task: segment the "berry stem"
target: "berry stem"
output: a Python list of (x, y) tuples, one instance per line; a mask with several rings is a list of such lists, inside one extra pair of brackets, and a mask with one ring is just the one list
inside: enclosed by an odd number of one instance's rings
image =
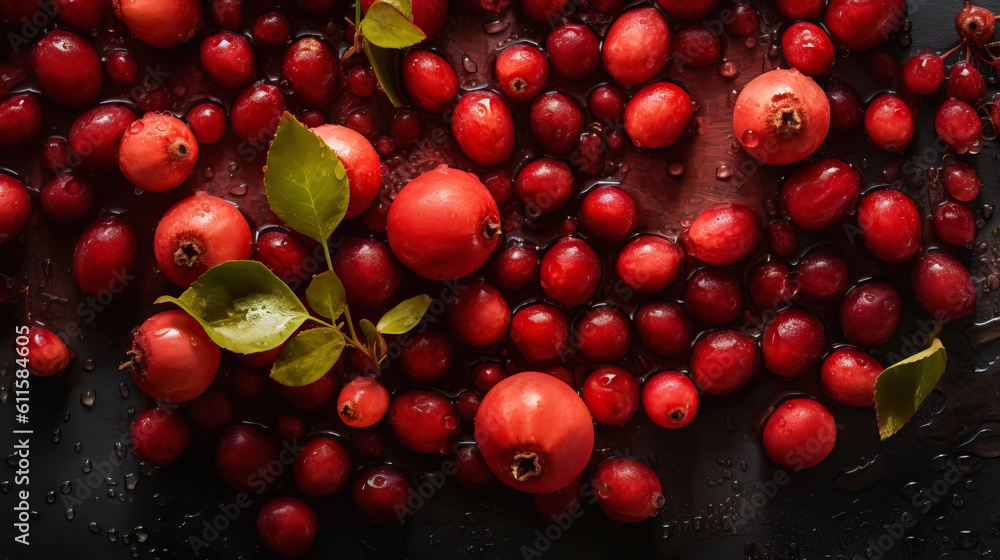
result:
[(362, 345), (356, 333), (353, 325), (353, 321), (350, 314), (349, 308), (345, 306), (344, 313), (347, 325), (352, 339), (358, 348), (364, 348), (364, 345)]

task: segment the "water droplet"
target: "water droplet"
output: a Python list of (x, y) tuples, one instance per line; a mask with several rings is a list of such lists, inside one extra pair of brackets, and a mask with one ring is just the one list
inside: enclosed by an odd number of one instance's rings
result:
[(88, 389), (82, 393), (80, 398), (82, 405), (86, 407), (90, 407), (94, 405), (96, 401), (96, 391), (93, 389)]
[(290, 95), (294, 94), (295, 89), (293, 83), (289, 80), (286, 79), (279, 82), (279, 88), (282, 93), (286, 95)]
[(731, 168), (723, 165), (718, 167), (716, 171), (716, 175), (717, 179), (724, 180), (731, 178), (735, 171)]
[(62, 434), (60, 429), (55, 429), (52, 435), (52, 442), (55, 443), (59, 443), (61, 440)]
[(116, 529), (112, 529), (108, 531), (107, 536), (109, 542), (113, 543), (117, 542), (118, 538), (118, 532)]
[(130, 134), (139, 134), (143, 130), (144, 126), (144, 121), (140, 119), (141, 120), (136, 120), (130, 125), (128, 130)]
[(92, 468), (92, 463), (90, 459), (86, 459), (83, 464), (81, 470), (82, 468), (82, 472), (87, 473), (91, 472)]
[(493, 20), (495, 21), (483, 22), (483, 28), (484, 32), (488, 34), (494, 34), (499, 33), (507, 29), (510, 23), (502, 20)]
[(746, 48), (751, 49), (756, 47), (759, 43), (758, 39), (755, 37), (747, 37), (744, 43), (746, 47)]
[(955, 541), (958, 546), (968, 549), (976, 546), (979, 542), (978, 537), (973, 532), (966, 530), (962, 530), (959, 534)]
[(207, 166), (203, 171), (202, 175), (206, 179), (210, 179), (215, 176), (214, 175), (214, 171), (211, 167)]
[(56, 492), (54, 491), (48, 491), (45, 496), (45, 500), (47, 504), (53, 504), (56, 500)]
[(124, 383), (120, 383), (119, 387), (119, 391), (122, 397), (124, 398), (128, 398), (130, 393), (129, 387)]
[(667, 169), (667, 173), (672, 176), (676, 177), (684, 175), (686, 170), (683, 162), (676, 161), (668, 164)]
[(66, 495), (72, 493), (72, 483), (69, 481), (64, 481), (60, 486), (60, 493)]
[(139, 544), (143, 543), (148, 539), (148, 535), (141, 526), (135, 528), (134, 532), (136, 539)]
[(235, 185), (229, 189), (229, 194), (236, 196), (243, 196), (247, 194), (248, 190), (248, 185), (244, 183), (244, 184)]
[(230, 174), (234, 174), (238, 172), (240, 168), (239, 164), (235, 161), (231, 161), (227, 166), (227, 170), (228, 170)]
[(73, 446), (74, 451), (78, 453), (82, 451), (82, 443), (78, 442)]
[(115, 441), (114, 446), (116, 455), (120, 458), (124, 458), (126, 455), (127, 449), (124, 443), (120, 441)]
[(684, 213), (680, 219), (680, 223), (682, 227), (687, 228), (692, 225), (695, 218), (694, 214), (688, 213)]
[(97, 522), (96, 522), (91, 521), (88, 525), (89, 528), (92, 533), (97, 534), (101, 532), (100, 526), (99, 526)]
[(748, 148), (755, 148), (759, 144), (760, 140), (759, 136), (755, 132), (751, 130), (746, 130), (741, 136), (742, 144)]
[(132, 473), (125, 474), (125, 485), (128, 490), (134, 490), (138, 482), (138, 478), (136, 474)]
[(734, 79), (739, 76), (740, 70), (738, 66), (735, 62), (731, 61), (723, 61), (719, 67), (719, 71), (722, 76), (730, 79)]
[(83, 367), (85, 371), (90, 372), (94, 371), (95, 367), (96, 367), (95, 362), (91, 359), (86, 359), (83, 363)]
[(72, 521), (75, 517), (75, 511), (72, 507), (67, 509), (65, 515), (66, 519)]
[(967, 480), (964, 485), (967, 490), (974, 490), (975, 486), (975, 482), (971, 480)]
[(954, 507), (960, 507), (964, 505), (964, 498), (961, 494), (955, 493), (957, 494), (953, 494), (951, 502)]
[(478, 71), (478, 66), (476, 62), (467, 55), (463, 55), (462, 63), (465, 71), (469, 73), (474, 73)]

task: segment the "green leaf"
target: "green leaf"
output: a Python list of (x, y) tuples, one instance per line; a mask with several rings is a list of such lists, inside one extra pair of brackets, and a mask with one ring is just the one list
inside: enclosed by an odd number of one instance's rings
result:
[(406, 19), (412, 22), (413, 18), (411, 0), (380, 0), (391, 5), (394, 7), (406, 17)]
[(367, 319), (362, 319), (359, 324), (366, 339), (366, 343), (375, 360), (378, 361), (385, 353), (387, 349), (387, 344), (383, 336), (378, 331), (373, 323)]
[(322, 316), (332, 320), (337, 318), (343, 313), (346, 306), (346, 294), (344, 286), (334, 272), (326, 271), (314, 277), (307, 288), (305, 294), (310, 307)]
[(416, 44), (424, 40), (426, 36), (411, 20), (406, 14), (391, 3), (384, 1), (379, 1), (370, 6), (361, 22), (360, 27), (365, 38), (374, 45), (389, 49), (402, 49)]
[(401, 334), (409, 331), (419, 323), (433, 300), (430, 296), (424, 294), (405, 300), (387, 312), (379, 321), (376, 328), (379, 333), (386, 334)]
[(289, 341), (279, 353), (271, 370), (271, 378), (283, 385), (296, 387), (310, 384), (320, 379), (335, 365), (341, 354), (345, 345), (344, 337), (338, 330), (329, 328), (315, 328), (301, 332)]
[(876, 380), (875, 403), (880, 435), (883, 440), (898, 432), (912, 416), (938, 383), (945, 369), (947, 358), (945, 350), (939, 339), (934, 339), (929, 348), (918, 353), (885, 369)]
[(373, 44), (367, 40), (363, 40), (363, 49), (371, 65), (379, 83), (392, 104), (396, 107), (401, 107), (407, 103), (400, 87), (400, 50), (383, 48)]
[(347, 209), (350, 193), (346, 170), (332, 149), (312, 131), (286, 112), (281, 119), (267, 157), (264, 179), (269, 204), (277, 216), (291, 228), (323, 244), (344, 218)]
[(308, 317), (308, 311), (291, 289), (265, 266), (257, 261), (228, 261), (209, 269), (178, 297), (162, 296), (155, 303), (173, 302), (195, 318), (204, 328), (209, 337), (220, 346), (231, 351), (245, 354), (273, 349), (285, 342)]

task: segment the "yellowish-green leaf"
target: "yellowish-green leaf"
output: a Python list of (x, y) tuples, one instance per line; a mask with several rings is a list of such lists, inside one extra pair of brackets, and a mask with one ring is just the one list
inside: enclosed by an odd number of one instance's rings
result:
[(898, 432), (917, 410), (939, 381), (945, 369), (947, 358), (946, 352), (939, 339), (934, 339), (928, 348), (885, 369), (878, 377), (875, 394), (875, 403), (880, 435), (883, 440)]
[(405, 16), (407, 20), (412, 21), (413, 19), (411, 0), (380, 0), (392, 5), (394, 7)]
[(305, 294), (310, 307), (321, 316), (332, 320), (338, 318), (344, 311), (346, 307), (346, 294), (344, 286), (334, 272), (326, 271), (314, 277), (307, 288)]
[(277, 216), (291, 228), (323, 244), (344, 218), (348, 205), (350, 193), (346, 170), (332, 149), (311, 130), (286, 112), (281, 119), (267, 157), (264, 178), (269, 204)]
[(419, 323), (433, 300), (430, 296), (424, 294), (405, 300), (387, 312), (378, 322), (376, 329), (380, 334), (401, 334), (409, 331)]
[(383, 48), (373, 44), (367, 40), (363, 40), (363, 49), (371, 65), (380, 85), (392, 104), (397, 108), (407, 104), (400, 85), (401, 81), (399, 72), (401, 67), (400, 50)]
[(412, 22), (410, 18), (390, 2), (381, 1), (375, 3), (370, 6), (361, 22), (361, 29), (364, 36), (368, 41), (377, 46), (389, 49), (401, 49), (417, 44), (426, 38), (425, 34)]
[(387, 344), (383, 336), (378, 331), (373, 323), (367, 319), (362, 319), (359, 324), (366, 339), (366, 344), (369, 350), (377, 362), (386, 352), (387, 348)]
[(309, 316), (306, 308), (288, 286), (258, 261), (228, 261), (209, 269), (177, 298), (163, 295), (155, 303), (174, 302), (199, 322), (213, 341), (223, 348), (245, 354), (273, 349), (284, 343)]
[(338, 330), (329, 328), (316, 328), (303, 331), (287, 342), (279, 353), (271, 370), (271, 378), (283, 385), (296, 387), (310, 384), (320, 379), (335, 365), (341, 354), (345, 345), (344, 337)]

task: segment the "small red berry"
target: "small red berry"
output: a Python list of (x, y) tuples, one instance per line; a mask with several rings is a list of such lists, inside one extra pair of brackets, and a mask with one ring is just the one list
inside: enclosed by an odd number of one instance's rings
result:
[(296, 458), (293, 467), (293, 476), (297, 487), (306, 497), (324, 497), (333, 495), (345, 488), (351, 476), (353, 464), (346, 446), (336, 437), (318, 437), (307, 442)]
[(903, 313), (903, 303), (898, 291), (888, 281), (876, 281), (856, 286), (847, 293), (839, 313), (840, 324), (845, 336), (851, 341), (862, 346), (877, 346), (886, 343), (898, 327)]
[(967, 267), (949, 254), (939, 251), (932, 251), (918, 260), (911, 276), (914, 294), (918, 303), (939, 323), (964, 317), (973, 313), (976, 308), (976, 290)]
[(616, 273), (629, 288), (640, 294), (650, 294), (666, 290), (679, 276), (682, 262), (684, 257), (683, 252), (677, 244), (667, 239), (653, 235), (643, 235), (630, 240), (617, 255), (615, 266)]
[(32, 68), (43, 89), (58, 103), (69, 107), (78, 108), (95, 104), (101, 93), (103, 78), (103, 70), (100, 59), (93, 45), (83, 36), (57, 29), (49, 33), (33, 46), (30, 56)]
[(694, 335), (694, 328), (690, 319), (681, 306), (673, 302), (663, 301), (649, 301), (642, 304), (636, 311), (634, 315), (634, 320), (638, 336), (643, 345), (652, 352), (660, 356), (673, 358), (682, 356), (689, 351)]
[(914, 118), (908, 106), (900, 99), (893, 95), (885, 94), (872, 101), (865, 112), (864, 121), (865, 130), (874, 145), (885, 151), (901, 153), (905, 151), (906, 147), (913, 137), (915, 129)]
[(591, 246), (581, 239), (570, 237), (565, 237), (560, 239), (546, 252), (541, 261), (539, 279), (543, 292), (550, 298), (568, 308), (578, 307), (588, 301), (596, 292), (600, 282), (601, 272), (600, 260)]
[(621, 118), (624, 112), (626, 101), (625, 94), (621, 89), (609, 84), (604, 84), (594, 89), (590, 94), (588, 100), (588, 105), (594, 117), (602, 121), (613, 122), (618, 122)]
[(78, 165), (87, 171), (106, 171), (118, 167), (121, 142), (124, 134), (136, 120), (136, 115), (129, 108), (115, 104), (101, 104), (84, 112), (75, 120), (68, 133), (67, 140), (72, 153), (68, 159), (70, 165)]
[(747, 334), (736, 330), (724, 330), (706, 333), (696, 341), (692, 351), (689, 366), (689, 372), (696, 384), (706, 393), (718, 395), (731, 393), (746, 385), (760, 367), (760, 350), (757, 342)]
[(823, 325), (817, 317), (799, 309), (791, 308), (780, 312), (767, 324), (762, 335), (761, 349), (765, 366), (769, 370), (787, 379), (792, 379), (806, 372), (818, 364), (825, 344), (825, 335)]
[(886, 190), (878, 190), (865, 195), (858, 206), (857, 219), (865, 247), (876, 257), (888, 263), (901, 263), (910, 260), (920, 248), (922, 225), (916, 205), (909, 197), (898, 191)]
[(385, 307), (395, 300), (403, 280), (402, 268), (385, 242), (373, 239), (345, 237), (340, 239), (340, 246), (333, 260), (333, 269), (343, 284), (349, 305), (375, 309)]
[(810, 301), (820, 303), (836, 301), (845, 295), (853, 280), (850, 264), (847, 259), (841, 252), (828, 248), (820, 248), (805, 255), (795, 266), (798, 277), (799, 293)]
[(582, 113), (577, 104), (569, 97), (560, 93), (547, 93), (533, 101), (528, 121), (532, 137), (545, 154), (558, 156), (568, 154), (575, 146), (583, 128)]
[(718, 63), (722, 54), (722, 44), (719, 36), (705, 25), (698, 24), (684, 26), (678, 29), (674, 34), (672, 42), (672, 54), (679, 64), (700, 67), (708, 66)]
[(533, 217), (554, 212), (566, 206), (572, 198), (576, 191), (576, 182), (572, 171), (566, 163), (552, 158), (539, 158), (527, 164), (519, 173), (514, 184), (514, 191), (520, 201), (524, 204), (527, 215)]
[(569, 337), (569, 325), (563, 312), (554, 306), (546, 304), (533, 304), (515, 311), (511, 321), (510, 337), (513, 343), (528, 362), (535, 363), (556, 359), (566, 349)]
[(616, 18), (607, 33), (602, 48), (603, 63), (606, 69), (618, 83), (625, 87), (631, 87), (651, 80), (662, 70), (670, 56), (670, 48), (671, 36), (667, 22), (655, 8), (645, 7), (625, 12)]
[(688, 424), (694, 418), (699, 406), (699, 398), (698, 391), (694, 383), (685, 375), (676, 371), (661, 371), (647, 378), (642, 389), (642, 400), (643, 408), (650, 419), (659, 426), (673, 429), (680, 428)]
[(63, 173), (50, 180), (44, 187), (41, 194), (41, 202), (42, 210), (49, 219), (61, 223), (70, 223), (81, 219), (91, 212), (94, 206), (95, 194), (93, 187), (80, 177), (71, 173)]
[(27, 334), (28, 342), (24, 345), (28, 353), (27, 370), (34, 375), (45, 377), (63, 374), (71, 358), (68, 348), (59, 336), (47, 329), (40, 327), (29, 327)]
[(860, 98), (857, 93), (849, 84), (834, 76), (827, 76), (824, 80), (823, 85), (830, 107), (831, 116), (830, 127), (835, 130), (850, 130), (861, 124), (864, 118), (864, 109)]
[(7, 146), (14, 146), (23, 145), (33, 140), (41, 131), (43, 123), (43, 113), (42, 106), (36, 95), (28, 93), (13, 96), (0, 102), (0, 145)]
[(875, 403), (876, 380), (883, 370), (883, 366), (871, 355), (859, 350), (848, 347), (842, 347), (833, 351), (824, 361), (821, 370), (821, 379), (824, 394), (836, 402), (850, 406), (867, 407), (872, 407)]
[(634, 375), (623, 368), (615, 366), (611, 366), (598, 369), (592, 372), (585, 381), (581, 393), (583, 399), (595, 421), (599, 424), (614, 426), (623, 424), (632, 420), (639, 406), (640, 392), (640, 386)]
[(517, 43), (500, 51), (495, 61), (494, 74), (502, 93), (514, 103), (520, 103), (532, 100), (542, 93), (548, 85), (550, 77), (550, 70), (549, 61), (541, 50), (533, 45), (524, 43)]
[(526, 288), (536, 280), (540, 262), (536, 246), (521, 242), (513, 242), (501, 250), (489, 265), (488, 276), (491, 282), (502, 291), (509, 292), (517, 292)]
[(271, 499), (263, 505), (257, 519), (257, 529), (259, 537), (265, 549), (277, 556), (285, 558), (292, 558), (303, 555), (312, 545), (318, 532), (318, 521), (315, 513), (309, 505), (299, 499), (289, 496), (280, 496)]
[(135, 230), (128, 220), (120, 216), (112, 215), (94, 221), (83, 232), (77, 242), (73, 258), (73, 268), (74, 278), (83, 292), (93, 297), (106, 298), (122, 292), (134, 278), (138, 249), (138, 240)]
[(555, 71), (564, 77), (573, 80), (582, 80), (591, 74), (599, 67), (601, 54), (599, 40), (591, 28), (579, 23), (569, 22), (564, 22), (555, 27), (546, 38), (545, 49), (549, 56)]
[(960, 154), (968, 152), (977, 153), (981, 146), (982, 123), (976, 109), (967, 103), (957, 99), (950, 99), (943, 102), (937, 109), (934, 120), (936, 132), (939, 138), (951, 146)]
[(965, 1), (962, 9), (956, 16), (955, 23), (956, 31), (961, 38), (979, 46), (985, 45), (993, 36), (995, 29), (995, 18), (992, 12), (987, 8), (974, 5), (970, 1)]
[(959, 201), (966, 202), (974, 200), (979, 194), (982, 183), (973, 167), (967, 163), (951, 159), (944, 165), (942, 179), (945, 189), (949, 195)]
[(685, 309), (697, 320), (709, 326), (719, 326), (736, 321), (743, 306), (743, 285), (739, 277), (729, 269), (708, 267), (700, 269), (690, 277), (685, 287), (684, 298)]
[(763, 434), (763, 443), (765, 451), (769, 458), (783, 468), (797, 471), (814, 466), (828, 456), (836, 442), (836, 425), (830, 412), (821, 404), (809, 398), (798, 398), (785, 401), (776, 408), (766, 423)]
[(473, 282), (461, 289), (447, 307), (449, 324), (460, 341), (470, 346), (490, 346), (499, 342), (506, 336), (510, 321), (510, 307), (503, 295), (493, 286), (484, 282)]
[(252, 26), (251, 33), (255, 43), (267, 47), (273, 47), (281, 45), (287, 42), (292, 37), (292, 25), (288, 18), (281, 12), (277, 10), (272, 10), (263, 13), (256, 18)]
[(946, 90), (947, 95), (961, 100), (973, 105), (978, 105), (985, 99), (986, 89), (985, 80), (977, 68), (966, 62), (960, 62), (953, 67), (948, 79)]
[(206, 102), (192, 107), (185, 116), (187, 122), (198, 141), (203, 144), (213, 144), (219, 141), (225, 133), (228, 122), (223, 108), (216, 103)]
[(652, 469), (636, 460), (617, 457), (613, 457), (601, 463), (594, 475), (594, 489), (598, 504), (605, 513), (614, 520), (624, 523), (639, 522), (656, 515), (665, 502), (660, 481)]
[(885, 41), (904, 18), (906, 7), (905, 0), (830, 0), (825, 11), (823, 21), (824, 25), (837, 43), (849, 49), (858, 51), (870, 49)]
[(638, 227), (638, 207), (635, 199), (619, 187), (613, 186), (601, 186), (588, 192), (581, 203), (578, 212), (580, 218), (589, 233), (601, 240), (611, 242), (621, 242), (633, 235)]
[(0, 243), (6, 242), (17, 236), (27, 220), (30, 212), (30, 198), (27, 190), (23, 183), (10, 175), (0, 174)]
[(798, 227), (811, 230), (824, 230), (835, 224), (852, 210), (861, 190), (861, 175), (847, 163), (836, 159), (827, 159), (810, 164), (798, 169), (787, 178), (781, 190), (781, 205)]
[(175, 0), (168, 2), (156, 0), (118, 0), (113, 3), (115, 15), (124, 22), (129, 29), (139, 40), (154, 48), (170, 48), (181, 44), (192, 38), (201, 26), (203, 19), (202, 2), (195, 0)]
[(460, 420), (452, 403), (442, 394), (424, 389), (411, 389), (394, 396), (387, 415), (387, 420), (398, 442), (408, 449), (420, 453), (447, 453), (452, 437), (460, 425)]
[(131, 438), (135, 454), (139, 459), (153, 464), (162, 466), (171, 464), (177, 461), (187, 449), (190, 438), (190, 428), (179, 412), (163, 408), (153, 408), (142, 413), (131, 426)]
[(588, 361), (598, 363), (606, 363), (615, 362), (624, 358), (632, 347), (633, 336), (630, 321), (624, 313), (610, 306), (602, 305), (593, 308), (587, 311), (577, 320), (573, 336), (574, 348)]
[(338, 415), (345, 424), (357, 428), (364, 428), (375, 424), (385, 415), (389, 407), (389, 393), (383, 384), (374, 379), (362, 376), (357, 378), (345, 385), (338, 396), (337, 407)]
[(410, 512), (409, 505), (412, 499), (410, 483), (405, 474), (398, 469), (389, 465), (379, 465), (370, 467), (360, 473), (353, 483), (351, 491), (352, 503), (362, 514), (376, 522), (385, 522), (401, 520)]
[(831, 70), (834, 60), (835, 53), (833, 43), (824, 30), (815, 24), (807, 22), (797, 22), (788, 27), (783, 33), (781, 39), (781, 46), (782, 52), (790, 65), (804, 74), (811, 76), (827, 73)]
[(439, 383), (447, 379), (453, 368), (456, 360), (456, 350), (454, 342), (446, 333), (436, 330), (427, 330), (412, 336), (407, 344), (403, 346), (399, 354), (399, 362), (404, 375), (414, 383), (422, 385), (431, 385)]
[(242, 91), (233, 103), (230, 112), (230, 125), (235, 135), (243, 141), (239, 153), (251, 160), (261, 154), (265, 153), (269, 143), (277, 129), (281, 116), (286, 109), (285, 98), (278, 87), (270, 84), (256, 84)]
[(625, 108), (624, 119), (625, 132), (636, 146), (642, 148), (664, 148), (675, 144), (687, 129), (693, 114), (693, 109), (690, 96), (677, 85), (666, 82), (655, 82), (640, 89), (628, 102)]
[(232, 90), (236, 90), (246, 85), (256, 72), (256, 62), (253, 50), (248, 40), (239, 34), (228, 31), (223, 31), (206, 37), (202, 42), (199, 51), (199, 60), (202, 68), (210, 79), (224, 88)]
[(752, 269), (749, 275), (748, 282), (749, 291), (754, 302), (760, 310), (775, 309), (781, 308), (797, 294), (798, 290), (797, 274), (791, 267), (783, 263), (775, 261), (770, 261), (761, 264)]
[(934, 55), (927, 47), (924, 52), (908, 59), (904, 65), (902, 71), (903, 82), (910, 91), (917, 95), (929, 95), (935, 92), (944, 81), (944, 62), (942, 58)]
[(479, 91), (463, 95), (453, 110), (451, 128), (456, 141), (464, 154), (475, 163), (486, 166), (492, 166), (507, 161), (514, 151), (515, 133), (513, 118), (509, 108), (499, 95), (488, 91)]
[(213, 381), (221, 358), (221, 348), (211, 341), (199, 323), (184, 311), (173, 310), (159, 313), (150, 317), (132, 333), (133, 339), (128, 355), (132, 359), (125, 365), (131, 369), (133, 379), (142, 391), (157, 400), (174, 403), (189, 401), (201, 395)]
[(189, 414), (194, 425), (201, 429), (214, 431), (220, 430), (230, 424), (234, 417), (234, 403), (221, 389), (210, 388), (189, 403)]
[(696, 217), (684, 239), (684, 245), (689, 255), (711, 265), (726, 265), (738, 262), (749, 256), (756, 248), (759, 243), (761, 235), (760, 221), (755, 212), (747, 206), (737, 203), (719, 203), (704, 210)]
[(305, 104), (312, 107), (323, 107), (334, 99), (340, 84), (340, 64), (337, 54), (324, 42), (314, 37), (304, 37), (288, 48), (281, 60), (281, 77), (291, 82), (294, 95)]
[(968, 246), (975, 239), (975, 226), (973, 213), (965, 206), (954, 201), (950, 201), (943, 204), (936, 209), (933, 218), (933, 226), (938, 239), (947, 244), (958, 246)]
[(496, 479), (478, 448), (475, 444), (458, 446), (452, 458), (455, 469), (454, 477), (459, 484), (467, 488), (477, 489), (486, 487)]

